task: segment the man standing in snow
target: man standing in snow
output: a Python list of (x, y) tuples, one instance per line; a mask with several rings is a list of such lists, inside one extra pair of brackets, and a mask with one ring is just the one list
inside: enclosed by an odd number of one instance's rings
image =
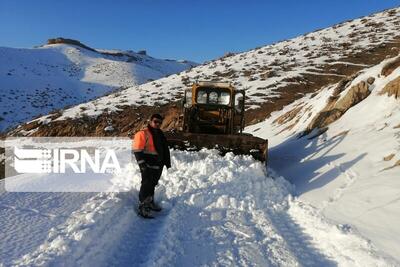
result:
[(157, 185), (162, 173), (164, 165), (168, 168), (171, 167), (169, 147), (166, 139), (160, 127), (164, 118), (159, 114), (154, 114), (150, 117), (150, 121), (145, 129), (141, 130), (135, 134), (133, 144), (133, 151), (140, 169), (142, 178), (139, 194), (139, 201), (138, 214), (143, 217), (147, 218), (151, 218), (151, 211), (161, 211), (161, 207), (154, 203), (154, 196), (155, 186)]

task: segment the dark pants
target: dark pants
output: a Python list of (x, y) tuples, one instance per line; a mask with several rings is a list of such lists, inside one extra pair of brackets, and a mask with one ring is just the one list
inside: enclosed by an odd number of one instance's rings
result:
[(154, 196), (155, 186), (157, 185), (162, 173), (162, 166), (158, 169), (146, 168), (146, 170), (141, 172), (142, 179), (141, 181), (141, 185), (139, 193), (139, 201), (142, 202), (148, 197), (150, 196)]

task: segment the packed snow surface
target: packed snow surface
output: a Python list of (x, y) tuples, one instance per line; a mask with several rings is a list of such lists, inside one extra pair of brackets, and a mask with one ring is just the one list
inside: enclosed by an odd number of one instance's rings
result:
[(2, 240), (0, 257), (4, 265), (30, 266), (34, 265), (55, 266), (211, 266), (393, 266), (399, 263), (385, 255), (350, 227), (333, 223), (325, 219), (314, 208), (291, 196), (292, 187), (286, 180), (272, 173), (268, 174), (263, 164), (254, 160), (249, 156), (235, 156), (229, 153), (222, 157), (215, 150), (203, 150), (199, 152), (172, 151), (172, 168), (164, 172), (156, 191), (156, 199), (164, 209), (152, 220), (142, 219), (136, 215), (137, 196), (140, 185), (140, 174), (136, 162), (125, 165), (125, 174), (113, 177), (113, 187), (129, 189), (128, 193), (71, 194), (47, 193), (2, 193), (1, 217), (5, 223)]

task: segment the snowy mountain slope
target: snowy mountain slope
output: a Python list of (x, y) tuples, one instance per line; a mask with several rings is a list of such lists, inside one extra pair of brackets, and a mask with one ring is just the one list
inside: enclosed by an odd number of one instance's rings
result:
[(29, 120), (40, 114), (46, 114), (53, 110), (58, 109), (88, 101), (117, 89), (125, 88), (137, 85), (185, 70), (195, 65), (194, 63), (155, 59), (149, 56), (132, 52), (112, 50), (89, 50), (76, 45), (66, 44), (60, 44), (46, 45), (31, 49), (23, 49), (0, 47), (0, 131), (4, 131), (8, 127)]
[[(278, 110), (307, 93), (317, 91), (322, 87), (337, 82), (341, 79), (371, 65), (377, 64), (387, 56), (397, 54), (400, 48), (400, 35), (397, 29), (400, 24), (400, 7), (369, 16), (342, 23), (329, 28), (306, 34), (293, 39), (266, 46), (235, 55), (231, 55), (218, 59), (184, 72), (131, 88), (65, 110), (60, 114), (51, 114), (31, 122), (10, 134), (33, 135), (70, 135), (74, 132), (82, 132), (74, 128), (68, 134), (63, 130), (67, 127), (78, 127), (81, 118), (90, 117), (94, 124), (101, 125), (106, 119), (112, 122), (115, 133), (126, 134), (127, 125), (114, 122), (122, 114), (133, 112), (133, 107), (140, 107), (146, 105), (156, 108), (177, 100), (182, 96), (183, 90), (196, 80), (218, 80), (229, 81), (239, 88), (247, 90), (248, 111), (246, 117), (247, 123), (253, 123), (265, 118), (274, 110)], [(143, 118), (129, 127), (130, 129), (141, 126)], [(84, 132), (83, 134), (93, 134), (93, 132)], [(168, 125), (173, 125), (169, 120)]]
[[(270, 140), (270, 166), (296, 186), (296, 193), (302, 200), (312, 204), (323, 214), (339, 223), (352, 225), (363, 235), (374, 242), (378, 247), (399, 260), (400, 250), (400, 213), (399, 208), (400, 178), (400, 101), (399, 97), (400, 87), (400, 56), (394, 59), (388, 59), (377, 65), (364, 70), (359, 74), (342, 84), (341, 93), (337, 95), (339, 84), (326, 87), (316, 95), (308, 95), (287, 106), (282, 110), (274, 113), (265, 121), (248, 127), (245, 131)], [(323, 128), (312, 130), (309, 134), (302, 137), (303, 133), (318, 116), (323, 123), (322, 114), (331, 116), (339, 108), (337, 103), (344, 102), (350, 96), (360, 96), (353, 91), (361, 85), (367, 85), (368, 92), (360, 102), (355, 102), (345, 113)], [(396, 94), (388, 95), (387, 91), (390, 87)], [(392, 66), (392, 72), (386, 72), (387, 66)], [(333, 107), (330, 112), (326, 107)]]
[[(4, 265), (30, 266), (34, 265), (55, 266), (61, 265), (66, 266), (86, 265), (107, 266), (113, 265), (124, 266), (228, 266), (396, 266), (396, 262), (384, 254), (346, 225), (335, 225), (323, 218), (310, 207), (301, 201), (290, 197), (291, 186), (281, 177), (271, 174), (267, 176), (263, 165), (247, 156), (235, 156), (229, 153), (223, 157), (219, 156), (216, 151), (203, 150), (199, 153), (172, 151), (172, 168), (163, 174), (156, 192), (157, 197), (164, 209), (153, 221), (141, 220), (135, 213), (134, 208), (140, 183), (140, 175), (136, 163), (125, 165), (126, 174), (113, 178), (114, 187), (131, 189), (129, 193), (101, 193), (94, 195), (82, 202), (80, 207), (64, 219), (63, 224), (55, 221), (46, 238), (37, 240), (39, 235), (34, 229), (46, 229), (38, 223), (29, 228), (33, 231), (23, 236), (34, 241), (36, 248), (18, 243), (25, 256), (12, 247), (3, 245), (0, 257)], [(15, 214), (14, 220), (27, 221), (30, 215), (28, 210), (24, 217)], [(18, 239), (20, 232), (10, 232), (9, 240)], [(31, 206), (41, 210), (43, 206), (35, 202)], [(18, 194), (19, 199), (33, 196)], [(48, 194), (49, 198), (55, 198), (59, 194)], [(14, 204), (16, 210), (19, 204)]]

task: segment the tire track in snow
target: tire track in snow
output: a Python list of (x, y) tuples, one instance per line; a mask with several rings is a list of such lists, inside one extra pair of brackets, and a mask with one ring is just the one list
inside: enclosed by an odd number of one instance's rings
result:
[[(292, 252), (291, 258), (294, 258), (294, 264), (302, 266), (335, 266), (338, 264), (332, 260), (325, 255), (313, 244), (309, 240), (311, 239), (308, 235), (304, 233), (300, 226), (294, 222), (292, 218), (287, 214), (286, 210), (281, 211), (269, 212), (269, 219), (270, 219), (275, 231), (277, 232), (282, 239), (282, 246), (286, 247), (288, 251)], [(283, 260), (282, 264), (286, 263)], [(281, 253), (278, 254), (282, 257)]]
[[(313, 244), (309, 241), (310, 237), (304, 233), (302, 228), (297, 224), (287, 212), (288, 207), (289, 193), (288, 189), (284, 187), (285, 183), (281, 177), (275, 177), (275, 174), (267, 178), (271, 181), (275, 180), (272, 185), (266, 182), (254, 183), (253, 195), (257, 197), (257, 201), (262, 208), (254, 217), (254, 224), (260, 231), (265, 233), (265, 236), (274, 236), (273, 242), (269, 242), (268, 249), (275, 260), (273, 266), (279, 266), (283, 265), (292, 266), (336, 266), (335, 262), (328, 258)], [(279, 197), (273, 197), (270, 199), (262, 197), (267, 188), (274, 193), (283, 192), (287, 194)]]
[(129, 217), (129, 222), (120, 229), (124, 233), (121, 237), (110, 250), (111, 252), (105, 262), (101, 266), (139, 266), (146, 265), (148, 258), (148, 256), (156, 246), (163, 231), (163, 225), (168, 219), (168, 210), (164, 210), (156, 215), (156, 219), (149, 220), (138, 217), (136, 213), (136, 208), (137, 198), (132, 206), (128, 207), (126, 211)]

